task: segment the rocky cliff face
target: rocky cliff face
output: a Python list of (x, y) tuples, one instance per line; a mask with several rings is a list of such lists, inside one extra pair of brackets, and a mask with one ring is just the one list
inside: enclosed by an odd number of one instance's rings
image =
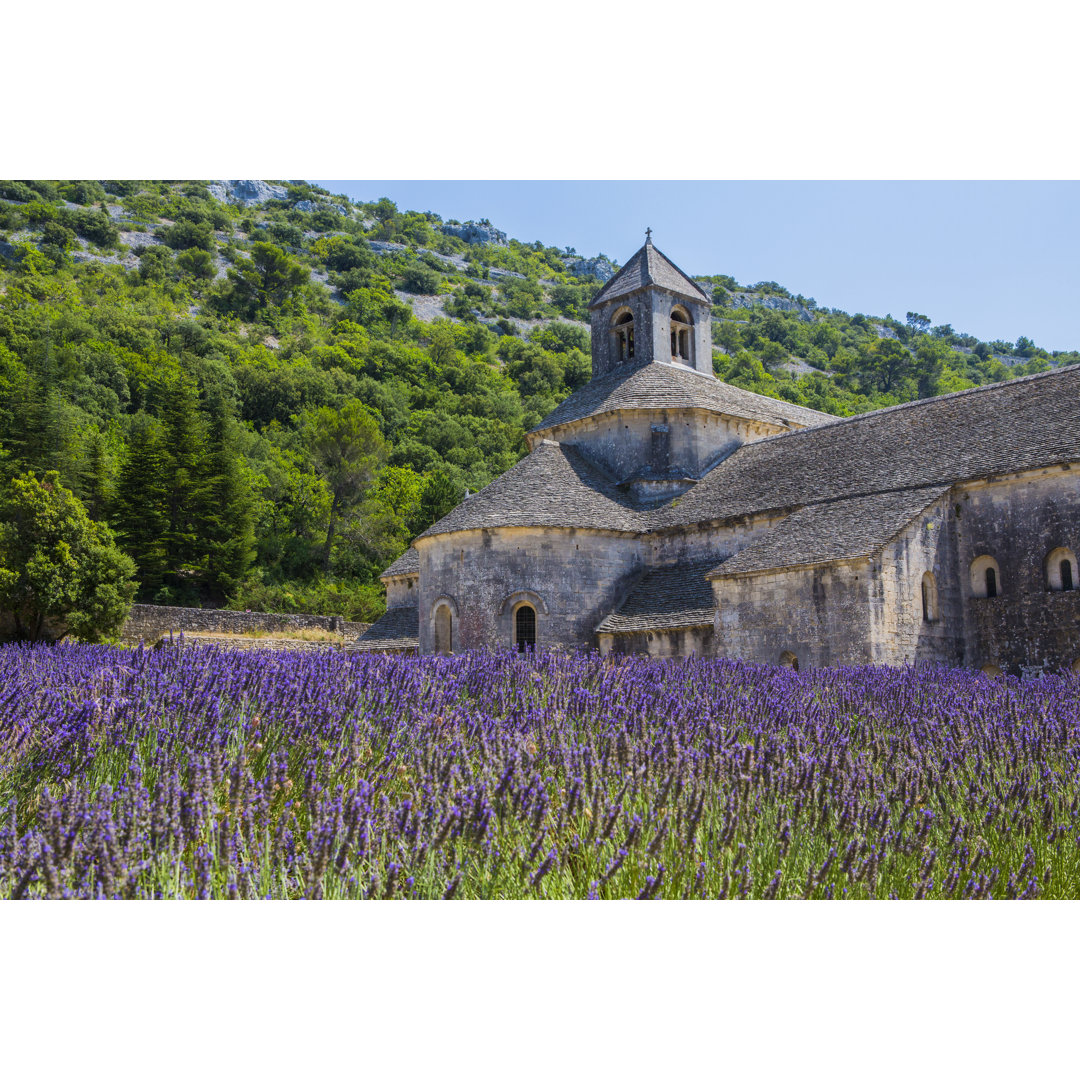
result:
[(567, 256), (563, 258), (563, 262), (568, 272), (575, 276), (595, 279), (601, 283), (606, 283), (616, 272), (616, 266), (605, 256), (602, 255), (590, 258), (586, 258), (574, 256)]
[(470, 244), (490, 244), (500, 246), (508, 246), (508, 241), (506, 233), (491, 226), (489, 222), (476, 222), (470, 221), (465, 223), (449, 222), (442, 225), (440, 230), (446, 235), (455, 236)]
[(326, 199), (316, 200), (305, 199), (299, 201), (294, 204), (295, 209), (305, 212), (312, 212), (322, 209), (327, 208), (346, 217), (350, 216), (350, 209), (346, 206)]
[(735, 308), (751, 308), (756, 306), (778, 311), (791, 312), (796, 312), (802, 321), (811, 323), (815, 320), (813, 314), (808, 308), (789, 298), (770, 295), (764, 295), (753, 292), (730, 292), (729, 297), (731, 306)]
[(284, 200), (287, 196), (286, 189), (278, 185), (273, 185), (261, 180), (231, 180), (211, 183), (208, 187), (210, 194), (220, 201), (249, 206), (259, 205), (274, 200)]

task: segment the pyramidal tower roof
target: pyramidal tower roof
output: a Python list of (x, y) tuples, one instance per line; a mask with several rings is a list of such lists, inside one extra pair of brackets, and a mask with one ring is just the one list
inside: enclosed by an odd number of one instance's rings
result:
[(608, 281), (590, 304), (590, 308), (595, 308), (619, 297), (627, 295), (649, 286), (656, 286), (709, 304), (709, 297), (695, 282), (652, 244), (651, 236), (648, 231), (646, 242), (627, 262), (617, 274)]

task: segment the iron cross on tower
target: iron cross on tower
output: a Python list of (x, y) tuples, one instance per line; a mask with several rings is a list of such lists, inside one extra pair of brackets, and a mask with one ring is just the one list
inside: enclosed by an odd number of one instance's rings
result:
[(652, 231), (650, 227), (647, 227), (646, 232), (646, 239), (647, 243), (651, 242), (651, 235)]

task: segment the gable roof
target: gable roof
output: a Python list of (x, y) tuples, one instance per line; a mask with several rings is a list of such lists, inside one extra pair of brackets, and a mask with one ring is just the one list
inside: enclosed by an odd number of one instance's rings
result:
[(419, 647), (419, 613), (417, 607), (400, 607), (390, 609), (364, 632), (350, 648), (356, 651), (402, 650)]
[(706, 559), (690, 561), (671, 567), (655, 569), (646, 573), (621, 602), (596, 628), (596, 632), (623, 633), (673, 628), (712, 625), (715, 614), (715, 604), (711, 586), (706, 577), (707, 572), (716, 566), (716, 556)]
[(420, 568), (419, 554), (415, 548), (410, 547), (400, 556), (380, 575), (380, 580), (396, 576), (415, 576), (419, 574)]
[(649, 526), (655, 528), (721, 520), (879, 492), (952, 484), (981, 477), (1080, 461), (1080, 364), (1049, 372), (892, 407), (744, 444), (677, 500), (656, 511)]
[(592, 309), (651, 285), (657, 286), (707, 304), (711, 301), (701, 287), (651, 244), (651, 239), (647, 241), (603, 287), (588, 307)]
[(633, 501), (617, 485), (613, 477), (572, 447), (545, 440), (514, 466), (480, 491), (466, 500), (422, 534), (420, 538), (467, 529), (518, 526), (577, 527), (634, 532), (637, 528)]
[(835, 416), (750, 392), (684, 366), (661, 361), (641, 363), (635, 366), (622, 365), (611, 372), (593, 380), (567, 398), (535, 428), (534, 432), (549, 430), (559, 425), (622, 409), (700, 409), (780, 426), (806, 426), (837, 421)]
[(807, 506), (780, 521), (777, 525), (747, 547), (715, 568), (708, 576), (721, 578), (741, 574), (812, 565), (875, 555), (902, 531), (905, 526), (949, 489), (947, 485), (862, 496)]

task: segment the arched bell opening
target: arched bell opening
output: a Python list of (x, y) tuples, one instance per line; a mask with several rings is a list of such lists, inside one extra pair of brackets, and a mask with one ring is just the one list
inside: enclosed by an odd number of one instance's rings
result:
[(692, 320), (687, 309), (677, 305), (672, 311), (670, 317), (670, 333), (671, 355), (671, 361), (693, 366), (692, 347), (693, 342), (692, 333)]
[(633, 313), (627, 308), (623, 308), (615, 313), (612, 323), (612, 332), (614, 340), (614, 353), (618, 364), (633, 360), (635, 355), (634, 324)]

